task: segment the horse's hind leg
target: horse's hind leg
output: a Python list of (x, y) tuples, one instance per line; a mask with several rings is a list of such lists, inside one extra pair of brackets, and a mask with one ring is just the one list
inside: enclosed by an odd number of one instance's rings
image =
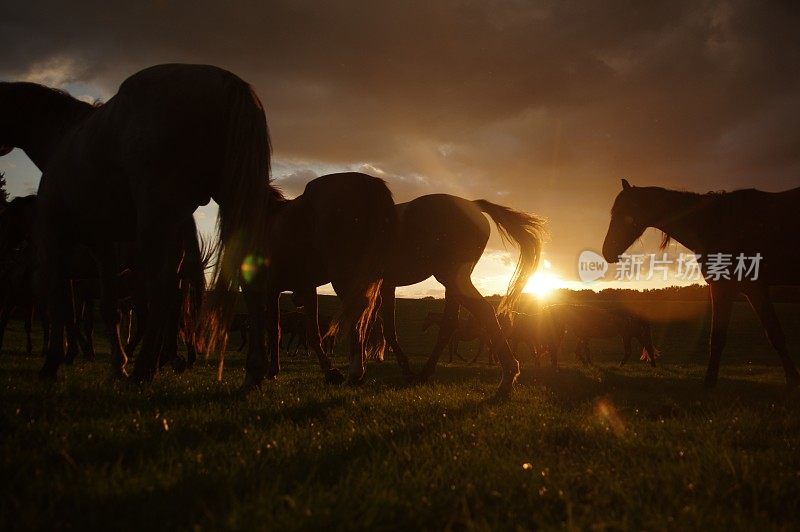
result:
[(498, 391), (499, 396), (510, 392), (519, 374), (519, 364), (512, 353), (500, 326), (493, 307), (483, 297), (472, 284), (468, 276), (457, 284), (462, 292), (461, 302), (472, 314), (489, 334), (491, 339), (492, 351), (496, 353), (502, 369), (502, 376)]
[(382, 316), (384, 331), (384, 338), (395, 355), (397, 362), (400, 367), (403, 376), (406, 381), (412, 381), (415, 377), (413, 372), (410, 367), (408, 359), (400, 346), (396, 331), (395, 310), (395, 287), (384, 282), (381, 290)]
[(747, 295), (749, 302), (761, 321), (762, 325), (769, 340), (778, 353), (785, 373), (785, 378), (788, 385), (794, 387), (800, 385), (800, 376), (797, 369), (788, 353), (785, 337), (776, 314), (767, 288), (759, 287), (748, 291)]
[(445, 285), (446, 289), (445, 296), (445, 304), (444, 315), (439, 330), (437, 342), (431, 355), (420, 373), (419, 378), (422, 382), (428, 379), (434, 374), (440, 356), (444, 348), (451, 344), (453, 334), (458, 326), (458, 317), (460, 304), (454, 290)]

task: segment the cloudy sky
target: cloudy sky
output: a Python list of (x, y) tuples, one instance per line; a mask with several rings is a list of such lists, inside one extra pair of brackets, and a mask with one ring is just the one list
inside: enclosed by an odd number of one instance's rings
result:
[[(299, 194), (308, 179), (333, 171), (357, 169), (386, 178), (399, 202), (432, 192), (447, 192), (473, 199), (484, 198), (548, 217), (552, 236), (545, 253), (554, 275), (575, 280), (577, 256), (585, 249), (600, 249), (621, 176), (634, 183), (702, 191), (754, 187), (774, 191), (800, 186), (800, 4), (792, 3), (687, 1), (648, 2), (404, 1), (177, 2), (166, 0), (121, 3), (12, 1), (0, 3), (0, 80), (25, 79), (61, 87), (82, 98), (110, 98), (124, 78), (145, 66), (167, 62), (209, 63), (228, 68), (253, 84), (266, 107), (274, 146), (274, 177), (290, 195)], [(476, 271), (474, 280), (485, 293), (500, 292), (513, 260), (494, 236), (487, 256)], [(25, 194), (36, 189), (39, 175), (20, 151), (0, 160), (13, 194)], [(658, 234), (649, 234), (632, 251), (655, 251)], [(408, 296), (437, 292), (437, 284), (430, 282), (405, 292)], [(198, 213), (205, 229), (212, 227), (214, 211)]]

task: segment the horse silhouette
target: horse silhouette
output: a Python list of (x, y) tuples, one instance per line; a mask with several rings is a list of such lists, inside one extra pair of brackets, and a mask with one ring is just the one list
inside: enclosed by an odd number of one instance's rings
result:
[[(268, 187), (270, 164), (269, 136), (263, 107), (249, 84), (223, 69), (205, 65), (168, 64), (150, 67), (131, 76), (122, 83), (116, 95), (105, 104), (89, 105), (63, 92), (28, 82), (0, 83), (0, 115), (4, 116), (0, 134), (0, 156), (20, 147), (43, 173), (39, 186), (39, 207), (36, 220), (37, 253), (48, 311), (52, 323), (48, 353), (40, 375), (53, 378), (64, 359), (64, 327), (69, 299), (64, 287), (66, 256), (75, 244), (87, 244), (98, 259), (103, 286), (109, 286), (116, 274), (111, 247), (115, 242), (135, 242), (145, 286), (144, 295), (149, 315), (140, 352), (131, 375), (135, 381), (147, 381), (154, 376), (161, 350), (173, 340), (165, 341), (171, 317), (177, 314), (178, 229), (181, 222), (192, 216), (195, 209), (213, 199), (219, 204), (218, 230), (220, 238), (214, 288), (207, 308), (210, 327), (209, 343), (213, 346), (223, 337), (240, 285), (240, 268), (247, 254), (258, 254), (263, 226), (252, 222), (272, 204)], [(119, 316), (111, 296), (100, 302), (108, 317), (115, 375), (124, 376), (127, 358), (119, 337)]]
[(434, 349), (419, 376), (419, 380), (426, 380), (433, 374), (442, 351), (448, 344), (458, 324), (459, 309), (463, 305), (486, 332), (491, 341), (493, 356), (498, 359), (502, 368), (502, 375), (499, 392), (509, 392), (519, 373), (519, 365), (512, 353), (498, 323), (494, 309), (475, 287), (471, 280), (471, 273), (483, 253), (490, 235), (490, 226), (483, 214), (488, 214), (496, 224), (503, 238), (514, 242), (520, 248), (520, 256), (506, 295), (501, 302), (498, 311), (502, 313), (511, 309), (519, 298), (529, 277), (539, 265), (544, 234), (544, 220), (536, 215), (521, 212), (483, 200), (472, 201), (445, 194), (434, 194), (420, 197), (409, 202), (396, 205), (400, 238), (389, 260), (381, 294), (383, 308), (382, 312), (386, 341), (393, 351), (405, 376), (413, 376), (397, 337), (395, 322), (395, 288), (420, 282), (433, 275), (445, 288), (445, 302), (444, 317)]
[[(177, 345), (165, 345), (160, 357), (160, 363), (172, 362), (177, 371), (192, 365), (196, 361), (195, 332), (205, 291), (205, 267), (210, 259), (211, 250), (199, 241), (194, 220), (190, 217), (181, 223), (179, 229), (182, 258), (179, 268), (179, 277), (182, 283), (180, 297), (182, 305), (180, 315), (175, 317), (174, 323), (180, 324), (180, 331), (187, 347), (188, 361), (177, 358)], [(103, 298), (103, 289), (99, 282), (98, 267), (87, 246), (77, 245), (68, 254), (65, 274), (70, 284), (68, 291), (73, 302), (74, 315), (66, 324), (71, 345), (65, 356), (65, 361), (70, 363), (75, 359), (78, 345), (88, 359), (94, 358), (93, 333), (93, 300)], [(137, 323), (134, 335), (125, 348), (125, 353), (133, 353), (147, 318), (147, 307), (142, 303), (143, 282), (135, 261), (135, 250), (130, 243), (119, 243), (114, 246), (116, 275), (112, 286), (105, 287), (117, 302), (130, 299)], [(6, 256), (10, 249), (33, 247), (33, 222), (36, 216), (37, 204), (36, 194), (12, 199), (0, 215), (0, 257)], [(34, 266), (33, 250), (29, 249), (30, 260), (26, 262), (28, 283), (27, 290), (31, 291), (31, 283)]]
[[(769, 340), (779, 355), (788, 386), (800, 386), (800, 375), (788, 353), (786, 341), (770, 297), (769, 287), (777, 285), (797, 286), (800, 282), (797, 272), (800, 261), (800, 218), (797, 213), (800, 206), (800, 188), (778, 193), (770, 193), (752, 189), (723, 193), (698, 194), (655, 187), (634, 187), (622, 179), (622, 190), (615, 199), (608, 230), (603, 246), (603, 254), (606, 260), (613, 263), (649, 226), (663, 231), (662, 249), (673, 239), (699, 255), (698, 263), (710, 287), (712, 299), (712, 322), (709, 347), (709, 361), (705, 378), (706, 387), (713, 388), (717, 383), (721, 354), (725, 345), (734, 297), (740, 293), (745, 295), (759, 318)], [(710, 257), (722, 255), (733, 257), (761, 257), (758, 275), (735, 275), (735, 270), (726, 276), (711, 273), (714, 262)]]
[(642, 359), (655, 366), (657, 352), (652, 341), (650, 324), (641, 317), (621, 309), (608, 309), (590, 305), (564, 304), (553, 304), (543, 308), (539, 333), (543, 338), (543, 343), (550, 352), (552, 366), (557, 367), (558, 352), (567, 332), (577, 337), (575, 352), (577, 358), (586, 364), (591, 364), (591, 359), (588, 342), (592, 339), (603, 339), (617, 337), (622, 338), (624, 353), (620, 365), (624, 365), (629, 360), (632, 353), (632, 339), (636, 338), (642, 349)]
[(347, 382), (358, 385), (365, 376), (365, 358), (370, 346), (387, 255), (397, 239), (396, 217), (391, 193), (383, 180), (362, 173), (350, 172), (323, 176), (309, 182), (299, 197), (289, 200), (273, 187), (273, 206), (251, 222), (263, 225), (265, 229), (264, 254), (245, 265), (250, 290), (245, 295), (249, 319), (245, 390), (257, 386), (266, 378), (275, 378), (279, 372), (280, 318), (279, 297), (281, 292), (292, 291), (299, 305), (305, 306), (307, 340), (329, 383), (341, 383), (345, 378), (332, 364), (323, 347), (317, 320), (318, 311), (316, 287), (330, 282), (342, 301), (342, 308), (326, 335), (333, 335), (342, 323), (350, 328), (350, 369)]

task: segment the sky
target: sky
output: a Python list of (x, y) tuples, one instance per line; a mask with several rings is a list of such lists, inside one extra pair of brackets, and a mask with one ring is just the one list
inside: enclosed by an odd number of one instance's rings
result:
[[(109, 99), (127, 76), (145, 67), (166, 62), (208, 63), (227, 68), (253, 84), (266, 109), (273, 145), (273, 177), (289, 196), (299, 195), (309, 179), (335, 171), (358, 170), (385, 178), (399, 203), (429, 193), (447, 192), (471, 199), (482, 198), (547, 217), (551, 235), (545, 251), (547, 278), (577, 288), (577, 258), (583, 250), (600, 250), (609, 219), (609, 211), (624, 176), (634, 185), (654, 185), (700, 192), (754, 187), (774, 191), (800, 186), (800, 3), (751, 1), (581, 2), (490, 1), (316, 2), (297, 0), (270, 2), (149, 1), (108, 4), (104, 2), (10, 2), (0, 3), (0, 79), (34, 81), (63, 88), (84, 100)], [(505, 249), (495, 233), (472, 278), (484, 294), (503, 292), (515, 259), (514, 249)], [(40, 175), (22, 152), (0, 159), (12, 195), (34, 192)], [(407, 296), (442, 295), (440, 286), (432, 280), (398, 292)], [(631, 252), (656, 253), (659, 235), (651, 229)], [(216, 215), (212, 205), (195, 213), (203, 229), (210, 232)], [(635, 286), (652, 287), (664, 284), (650, 279)]]

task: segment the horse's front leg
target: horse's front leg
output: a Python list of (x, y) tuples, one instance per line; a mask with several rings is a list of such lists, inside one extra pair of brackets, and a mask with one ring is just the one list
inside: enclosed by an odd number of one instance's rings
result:
[(436, 368), (442, 352), (453, 340), (454, 333), (458, 325), (458, 316), (460, 305), (457, 297), (453, 295), (452, 289), (446, 287), (444, 316), (440, 325), (437, 342), (431, 355), (420, 373), (419, 378), (423, 382), (432, 376)]
[(359, 385), (363, 383), (366, 375), (365, 362), (365, 339), (360, 336), (356, 324), (352, 324), (350, 328), (350, 368), (347, 381), (349, 385)]
[[(32, 333), (33, 310), (33, 306), (32, 305), (26, 306), (24, 311), (25, 313), (24, 325), (26, 336), (26, 354), (30, 356), (33, 352)], [(0, 348), (2, 344), (2, 339), (0, 339)]]
[[(100, 310), (106, 335), (111, 351), (111, 378), (123, 378), (127, 376), (126, 367), (128, 358), (121, 339), (120, 326), (121, 319), (117, 304), (119, 292), (118, 283), (118, 267), (115, 252), (113, 246), (98, 246), (93, 252), (98, 266), (100, 281)], [(87, 329), (87, 343), (92, 341), (91, 336), (91, 330)]]
[(275, 379), (280, 371), (280, 337), (281, 333), (280, 322), (280, 308), (279, 304), (280, 292), (267, 293), (265, 319), (267, 348), (269, 356), (269, 367), (267, 373), (268, 379)]
[(749, 288), (746, 292), (749, 302), (759, 318), (766, 334), (774, 349), (778, 352), (784, 370), (787, 386), (794, 387), (800, 385), (800, 376), (797, 369), (788, 353), (785, 337), (770, 297), (768, 286), (757, 285)]
[(54, 379), (61, 364), (65, 362), (64, 335), (66, 307), (70, 302), (67, 291), (68, 284), (64, 280), (59, 267), (54, 265), (48, 267), (45, 274), (46, 278), (43, 282), (48, 293), (47, 298), (47, 313), (49, 317), (49, 332), (45, 355), (45, 362), (39, 374), (42, 379)]
[(732, 311), (733, 299), (735, 293), (729, 285), (724, 283), (715, 283), (711, 285), (712, 305), (712, 321), (709, 346), (709, 360), (705, 380), (705, 387), (709, 389), (714, 388), (717, 384), (721, 355), (726, 343), (728, 328)]
[(623, 338), (624, 356), (620, 363), (620, 367), (626, 364), (630, 358), (632, 354), (632, 344), (631, 346), (632, 341), (630, 336), (624, 333)]
[[(243, 387), (245, 391), (261, 385), (268, 371), (265, 315), (266, 299), (264, 293), (249, 285), (242, 285), (242, 291), (248, 314), (248, 331), (246, 337), (248, 344), (245, 366), (246, 373)], [(270, 331), (272, 335), (277, 332)]]
[(326, 382), (330, 384), (341, 384), (344, 380), (344, 376), (340, 370), (333, 367), (330, 359), (324, 349), (319, 327), (318, 316), (318, 302), (315, 288), (310, 290), (304, 291), (300, 294), (305, 304), (305, 312), (303, 318), (303, 322), (308, 345), (317, 357), (320, 367), (324, 373)]
[(143, 266), (148, 312), (147, 324), (142, 341), (142, 348), (135, 361), (132, 377), (137, 382), (144, 382), (152, 380), (158, 368), (158, 360), (161, 355), (169, 320), (174, 320), (175, 314), (177, 280), (177, 272), (180, 248), (175, 225), (153, 223), (145, 215), (140, 222), (141, 226), (138, 238), (140, 249), (140, 262)]

